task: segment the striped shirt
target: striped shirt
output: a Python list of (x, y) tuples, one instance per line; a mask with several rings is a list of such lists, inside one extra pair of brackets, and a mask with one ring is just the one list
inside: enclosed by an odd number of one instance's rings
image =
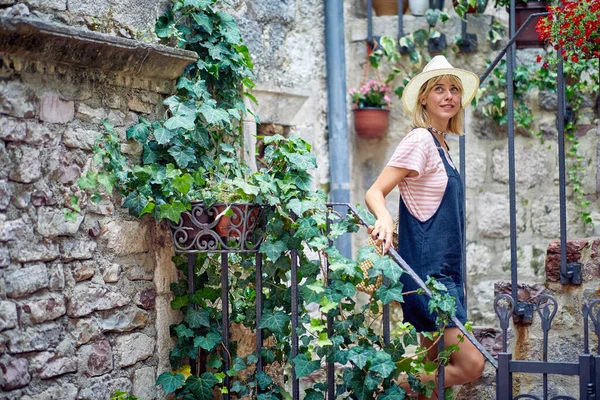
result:
[[(415, 171), (419, 174), (413, 177), (405, 177), (402, 182), (398, 185), (402, 198), (410, 213), (419, 220), (424, 222), (433, 216), (439, 207), (445, 192), (448, 179), (445, 168), (432, 135), (426, 128), (415, 128), (399, 143), (387, 166), (407, 169)], [(452, 162), (444, 150), (449, 164), (453, 166)]]

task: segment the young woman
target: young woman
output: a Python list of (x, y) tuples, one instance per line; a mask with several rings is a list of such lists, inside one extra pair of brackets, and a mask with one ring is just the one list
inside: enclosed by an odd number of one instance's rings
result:
[[(430, 276), (443, 283), (456, 301), (456, 316), (463, 324), (467, 321), (464, 300), (463, 278), (461, 269), (464, 212), (463, 207), (464, 191), (460, 177), (451, 159), (445, 138), (446, 134), (463, 135), (463, 109), (472, 101), (480, 81), (475, 74), (464, 70), (453, 68), (444, 56), (436, 56), (425, 66), (424, 70), (407, 84), (402, 99), (404, 107), (412, 116), (413, 128), (398, 146), (389, 162), (366, 195), (366, 204), (376, 218), (376, 224), (369, 228), (369, 235), (387, 252), (392, 242), (394, 221), (386, 207), (385, 198), (394, 187), (398, 186), (401, 194), (399, 225), (399, 253), (423, 280)], [(461, 350), (452, 354), (449, 365), (445, 369), (445, 386), (464, 384), (480, 377), (484, 367), (484, 358), (469, 340), (460, 341), (461, 332), (452, 322), (444, 330), (444, 342), (446, 346), (457, 344)], [(405, 321), (410, 323), (420, 332), (436, 332), (435, 316), (428, 312), (428, 296), (412, 294), (405, 296), (403, 307)], [(437, 346), (432, 346), (431, 340), (422, 337), (421, 345), (430, 349), (427, 359), (434, 360), (437, 354)], [(405, 273), (401, 278), (406, 292), (417, 290), (417, 284)], [(421, 376), (422, 381), (437, 381), (437, 374)], [(437, 388), (432, 399), (437, 399)], [(426, 399), (421, 394), (419, 399)]]

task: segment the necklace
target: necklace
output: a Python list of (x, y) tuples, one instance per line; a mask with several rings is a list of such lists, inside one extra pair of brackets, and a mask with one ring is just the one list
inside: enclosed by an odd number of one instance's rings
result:
[(434, 133), (441, 136), (444, 139), (444, 141), (447, 133), (447, 131), (443, 132), (441, 132), (435, 128), (431, 125), (429, 125), (428, 129)]

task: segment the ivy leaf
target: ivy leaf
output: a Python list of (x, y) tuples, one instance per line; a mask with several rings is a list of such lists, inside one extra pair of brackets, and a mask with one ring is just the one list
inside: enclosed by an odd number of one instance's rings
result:
[(213, 332), (209, 332), (206, 336), (199, 336), (194, 339), (194, 347), (200, 347), (210, 352), (217, 344), (221, 343), (222, 339), (221, 335), (217, 333)]
[(372, 213), (371, 213), (365, 208), (359, 204), (356, 208), (358, 213), (365, 221), (368, 225), (374, 225), (376, 221), (376, 219)]
[(265, 253), (268, 259), (274, 262), (278, 260), (281, 255), (287, 248), (285, 242), (279, 240), (274, 242), (268, 241), (263, 242), (260, 248), (261, 252)]
[(212, 5), (212, 0), (184, 0), (184, 6), (191, 6), (201, 10), (205, 10), (211, 3)]
[(311, 239), (319, 234), (319, 231), (314, 224), (314, 220), (311, 218), (306, 218), (301, 220), (300, 225), (296, 231), (295, 236), (299, 237), (305, 240)]
[(172, 181), (172, 186), (178, 191), (182, 194), (186, 195), (189, 191), (191, 186), (194, 182), (194, 180), (190, 174), (186, 172), (183, 176), (174, 178)]
[(182, 323), (175, 327), (175, 331), (177, 335), (178, 339), (180, 339), (188, 337), (194, 337), (194, 332), (190, 329), (184, 324)]
[(180, 168), (187, 168), (190, 163), (196, 163), (197, 159), (193, 148), (191, 147), (185, 147), (176, 146), (169, 148), (168, 152), (175, 160)]
[(145, 165), (152, 164), (156, 162), (158, 158), (157, 154), (146, 144), (144, 144), (143, 147), (142, 163)]
[(269, 329), (272, 333), (276, 333), (283, 334), (284, 330), (286, 326), (290, 320), (290, 318), (285, 312), (279, 311), (273, 312), (269, 310), (265, 310), (262, 315), (260, 323), (259, 328), (265, 329)]
[(314, 389), (306, 389), (305, 394), (304, 400), (325, 400), (323, 393), (315, 391)]
[(234, 44), (238, 44), (241, 40), (241, 35), (237, 24), (231, 15), (221, 12), (217, 13), (221, 20), (220, 29), (221, 33), (229, 43)]
[(333, 344), (332, 342), (328, 337), (328, 333), (326, 332), (321, 332), (317, 341), (316, 340), (317, 345), (321, 346), (321, 347), (334, 345)]
[(355, 347), (351, 349), (350, 348), (348, 360), (354, 363), (358, 368), (362, 369), (370, 359), (371, 352), (367, 351), (363, 351), (363, 348), (359, 347)]
[(392, 259), (387, 256), (386, 257), (382, 257), (374, 263), (374, 269), (381, 270), (384, 274), (384, 275), (390, 279), (392, 283), (397, 283), (401, 276), (403, 272), (402, 268)]
[(397, 386), (393, 386), (389, 388), (377, 398), (380, 400), (403, 400), (407, 399), (406, 394), (406, 392), (401, 387)]
[(294, 368), (296, 373), (297, 378), (301, 378), (309, 375), (320, 368), (320, 361), (316, 360), (311, 362), (305, 354), (300, 354), (293, 359), (294, 364)]
[(87, 190), (96, 188), (98, 184), (98, 182), (97, 178), (95, 174), (91, 172), (88, 172), (84, 177), (80, 177), (77, 181), (80, 188), (84, 190)]
[(268, 374), (263, 371), (259, 371), (256, 375), (257, 384), (261, 390), (264, 390), (273, 383), (272, 379)]
[(148, 199), (139, 192), (135, 191), (128, 195), (123, 204), (122, 207), (129, 209), (130, 214), (136, 216), (141, 216), (142, 212), (148, 203)]
[(160, 385), (165, 393), (168, 394), (175, 392), (175, 390), (182, 386), (185, 382), (185, 378), (183, 374), (179, 373), (174, 374), (170, 372), (165, 372), (158, 376), (156, 383), (156, 386)]
[(176, 113), (164, 123), (164, 127), (169, 130), (176, 130), (182, 128), (189, 131), (195, 128), (196, 111), (190, 108), (183, 104), (180, 104), (177, 109)]
[(108, 193), (112, 193), (114, 185), (116, 182), (116, 177), (112, 174), (102, 172), (98, 172), (98, 182), (103, 185), (106, 189)]
[(176, 134), (176, 132), (172, 131), (161, 126), (154, 128), (154, 136), (158, 144), (164, 145), (165, 144), (169, 142)]
[(173, 200), (173, 202), (164, 204), (161, 205), (159, 211), (159, 216), (162, 220), (162, 218), (167, 218), (175, 223), (178, 223), (180, 218), (181, 213), (186, 212), (186, 207), (181, 202), (177, 200)]
[(150, 124), (144, 118), (140, 118), (140, 122), (137, 124), (131, 127), (126, 131), (126, 135), (127, 139), (133, 139), (139, 142), (144, 143), (146, 142), (149, 132)]
[(194, 376), (190, 376), (186, 381), (186, 388), (194, 394), (198, 400), (209, 400), (213, 399), (213, 387), (219, 383), (219, 379), (213, 374), (209, 372), (205, 372), (199, 377)]
[(163, 16), (159, 17), (155, 25), (155, 32), (159, 38), (168, 38), (171, 31), (171, 28), (170, 28), (173, 23), (172, 13), (168, 10)]
[(152, 202), (148, 202), (148, 203), (141, 212), (139, 216), (141, 217), (142, 216), (146, 214), (150, 214), (154, 211), (156, 204)]
[(313, 169), (317, 167), (315, 158), (311, 153), (305, 154), (292, 153), (287, 156), (292, 168), (301, 171), (306, 171), (310, 169)]
[(176, 296), (171, 302), (171, 308), (176, 310), (181, 308), (187, 306), (189, 301), (187, 296)]
[(216, 125), (222, 122), (229, 122), (229, 114), (224, 110), (209, 105), (209, 102), (204, 102), (202, 106), (198, 110), (203, 116), (208, 124)]
[(383, 378), (387, 378), (396, 368), (395, 364), (392, 360), (390, 355), (388, 353), (379, 351), (380, 352), (376, 352), (375, 356), (371, 363), (369, 370), (379, 373)]
[(403, 283), (398, 283), (388, 288), (382, 285), (377, 289), (377, 293), (380, 299), (384, 304), (388, 304), (392, 302), (392, 301), (403, 302), (403, 297), (402, 293), (403, 289)]
[(186, 321), (191, 328), (210, 327), (210, 323), (209, 314), (208, 310), (204, 309), (200, 309), (192, 307), (189, 307), (186, 314)]
[(213, 25), (212, 21), (209, 16), (203, 13), (191, 13), (192, 17), (197, 24), (201, 27), (210, 35), (212, 35), (213, 29)]

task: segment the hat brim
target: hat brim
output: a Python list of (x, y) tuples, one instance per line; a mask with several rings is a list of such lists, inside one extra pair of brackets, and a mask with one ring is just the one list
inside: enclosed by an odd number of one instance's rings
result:
[(479, 77), (472, 72), (457, 68), (445, 68), (432, 70), (420, 73), (410, 80), (406, 86), (402, 98), (402, 102), (405, 109), (408, 113), (413, 114), (418, 100), (419, 91), (422, 85), (430, 79), (443, 75), (453, 75), (460, 79), (463, 87), (462, 100), (461, 102), (463, 109), (467, 107), (476, 95), (479, 85)]

